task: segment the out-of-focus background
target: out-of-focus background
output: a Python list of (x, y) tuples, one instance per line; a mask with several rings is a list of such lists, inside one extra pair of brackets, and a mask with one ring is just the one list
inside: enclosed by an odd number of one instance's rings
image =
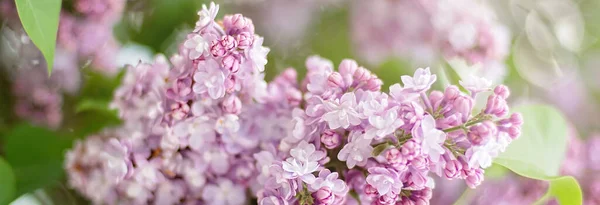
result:
[[(567, 117), (571, 132), (563, 173), (578, 178), (584, 194), (584, 204), (600, 204), (600, 166), (600, 125), (600, 11), (600, 0), (372, 0), (219, 0), (221, 13), (241, 13), (251, 18), (256, 26), (256, 33), (265, 37), (264, 45), (271, 48), (266, 66), (267, 80), (289, 67), (297, 69), (301, 77), (305, 72), (304, 60), (315, 53), (336, 63), (346, 58), (351, 58), (378, 75), (388, 85), (400, 81), (400, 75), (410, 74), (418, 67), (430, 67), (444, 84), (454, 83), (471, 75), (484, 76), (495, 83), (503, 83), (511, 87), (511, 104), (541, 103), (554, 105)], [(17, 174), (31, 177), (25, 186), (17, 188), (17, 193), (25, 195), (12, 204), (83, 204), (88, 203), (65, 185), (62, 165), (63, 149), (71, 146), (72, 140), (96, 132), (109, 125), (119, 123), (112, 112), (95, 108), (110, 100), (113, 91), (120, 81), (122, 67), (142, 61), (151, 62), (155, 54), (162, 53), (169, 55), (177, 52), (178, 45), (198, 20), (197, 11), (208, 1), (196, 0), (63, 0), (52, 73), (49, 78), (44, 57), (27, 36), (19, 20), (14, 0), (0, 0), (0, 154), (15, 153), (6, 161), (19, 163), (10, 165), (22, 168)], [(462, 182), (438, 182), (432, 204), (450, 204), (456, 202), (471, 204), (530, 204), (545, 194), (548, 183), (520, 177), (498, 167), (487, 171), (488, 179), (479, 189), (466, 192)]]

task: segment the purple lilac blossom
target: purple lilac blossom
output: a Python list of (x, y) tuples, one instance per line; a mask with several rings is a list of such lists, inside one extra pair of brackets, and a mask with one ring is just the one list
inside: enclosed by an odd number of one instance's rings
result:
[[(447, 179), (463, 179), (472, 189), (483, 181), (484, 161), (501, 153), (511, 140), (518, 136), (522, 121), (519, 114), (508, 115), (507, 99), (509, 92), (505, 86), (499, 85), (492, 93), (487, 90), (465, 94), (455, 86), (450, 86), (443, 92), (431, 89), (437, 78), (429, 69), (418, 69), (414, 76), (397, 76), (404, 83), (392, 85), (390, 94), (381, 91), (382, 80), (350, 59), (343, 60), (336, 70), (332, 62), (317, 56), (309, 57), (306, 62), (308, 73), (303, 82), (297, 83), (297, 73), (289, 68), (268, 84), (263, 78), (268, 48), (262, 46), (263, 38), (255, 34), (252, 20), (239, 14), (225, 15), (221, 24), (214, 20), (219, 8), (215, 3), (203, 7), (195, 28), (180, 45), (179, 52), (170, 58), (158, 56), (153, 63), (127, 67), (123, 83), (115, 93), (112, 106), (117, 109), (124, 124), (78, 142), (67, 154), (66, 168), (71, 186), (97, 204), (156, 204), (161, 203), (235, 205), (257, 200), (258, 204), (318, 204), (337, 205), (361, 202), (376, 204), (428, 204), (435, 186), (431, 173)], [(490, 92), (488, 103), (483, 111), (472, 113), (474, 97)]]
[(493, 10), (484, 2), (473, 0), (423, 0), (417, 1), (399, 0), (397, 1), (355, 1), (352, 6), (351, 13), (351, 36), (358, 55), (372, 65), (378, 65), (391, 58), (401, 58), (414, 61), (415, 64), (420, 65), (436, 63), (443, 59), (453, 60), (458, 59), (472, 65), (479, 64), (479, 66), (470, 66), (466, 73), (475, 73), (480, 76), (486, 76), (497, 82), (495, 74), (505, 72), (504, 61), (508, 55), (510, 44), (510, 35), (508, 29), (498, 21)]

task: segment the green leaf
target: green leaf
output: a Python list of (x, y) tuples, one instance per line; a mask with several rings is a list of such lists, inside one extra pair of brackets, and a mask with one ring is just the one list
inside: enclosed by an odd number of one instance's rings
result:
[(7, 134), (4, 146), (7, 161), (11, 164), (16, 176), (16, 184), (17, 196), (49, 185), (59, 180), (64, 172), (62, 167), (65, 150), (71, 146), (72, 140), (47, 129), (33, 126), (27, 124), (23, 124), (15, 127), (12, 131)]
[(112, 112), (112, 111), (109, 107), (109, 101), (102, 100), (88, 99), (83, 99), (76, 107), (74, 112), (79, 113), (85, 111), (91, 111), (96, 110), (101, 111)]
[(504, 167), (497, 164), (491, 164), (493, 165), (485, 169), (485, 179), (496, 179), (503, 178), (509, 171)]
[(382, 143), (384, 144), (380, 144), (376, 146), (375, 146), (372, 152), (372, 156), (376, 157), (377, 156), (378, 156), (384, 151), (388, 148), (392, 146), (391, 144), (387, 143)]
[(15, 1), (19, 17), (26, 32), (32, 41), (42, 53), (46, 61), (49, 76), (51, 72), (53, 64), (59, 20), (61, 5), (61, 0), (17, 0)]
[(557, 198), (562, 204), (582, 204), (582, 194), (578, 184), (574, 178), (567, 176), (560, 176), (559, 171), (566, 152), (567, 140), (567, 123), (565, 119), (559, 111), (552, 107), (544, 105), (525, 105), (513, 109), (514, 112), (518, 112), (523, 115), (524, 123), (521, 136), (510, 144), (505, 152), (501, 154), (495, 159), (495, 163), (505, 167), (522, 176), (535, 179), (549, 181), (551, 185), (547, 193)]
[(412, 75), (414, 71), (407, 62), (396, 58), (391, 58), (386, 61), (380, 65), (378, 69), (372, 71), (383, 81), (382, 90), (384, 91), (388, 91), (390, 85), (401, 82), (401, 75)]
[(7, 204), (13, 200), (15, 196), (16, 189), (15, 176), (13, 171), (10, 165), (1, 157), (0, 158), (0, 204)]

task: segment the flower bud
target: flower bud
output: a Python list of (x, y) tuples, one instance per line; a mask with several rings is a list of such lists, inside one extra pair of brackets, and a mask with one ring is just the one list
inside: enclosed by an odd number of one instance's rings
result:
[(480, 145), (484, 144), (497, 135), (497, 128), (495, 124), (490, 121), (486, 121), (470, 127), (469, 132), (467, 135), (468, 140), (474, 145)]
[(236, 56), (232, 54), (227, 54), (229, 55), (224, 56), (221, 63), (224, 68), (230, 71), (232, 72), (230, 73), (236, 73), (239, 71), (240, 67), (240, 61)]
[(294, 89), (288, 89), (286, 92), (286, 97), (289, 104), (293, 106), (296, 106), (300, 104), (302, 100), (302, 94), (300, 90)]
[(326, 148), (329, 149), (333, 149), (337, 147), (341, 144), (341, 139), (340, 135), (336, 132), (332, 130), (325, 130), (321, 136), (321, 141)]
[(314, 204), (317, 205), (332, 205), (335, 199), (335, 197), (330, 188), (326, 186), (324, 186), (312, 194), (312, 196), (314, 200)]
[(229, 95), (231, 96), (226, 97), (222, 103), (222, 108), (224, 112), (231, 114), (238, 114), (242, 111), (241, 110), (242, 105), (240, 100), (237, 96), (233, 95)]
[(398, 195), (399, 194), (390, 192), (384, 195), (379, 197), (377, 201), (377, 205), (392, 205), (396, 203), (398, 196)]
[(235, 48), (237, 47), (237, 43), (236, 39), (232, 36), (229, 35), (225, 35), (221, 37), (220, 41), (219, 41), (222, 47), (227, 51), (231, 51)]
[(379, 195), (377, 189), (371, 185), (370, 184), (366, 184), (368, 185), (365, 185), (364, 191), (367, 196), (372, 197), (377, 197)]
[(494, 115), (498, 117), (502, 117), (508, 113), (508, 106), (505, 100), (505, 99), (498, 95), (493, 94), (488, 97), (488, 98), (485, 110), (483, 111), (487, 114), (491, 114)]
[(247, 49), (251, 47), (253, 43), (254, 39), (254, 35), (249, 33), (250, 32), (242, 32), (236, 36), (236, 39), (238, 44), (238, 48), (243, 49)]
[(463, 123), (467, 121), (469, 117), (470, 117), (474, 102), (472, 98), (466, 96), (460, 95), (462, 96), (459, 96), (454, 100), (453, 105), (454, 109), (456, 112), (461, 114), (462, 120)]
[(460, 95), (460, 91), (457, 86), (452, 85), (448, 87), (447, 87), (444, 93), (444, 100), (449, 101), (451, 101), (458, 97)]
[(459, 161), (455, 160), (449, 160), (448, 162), (447, 160), (444, 170), (444, 176), (449, 179), (459, 178), (462, 170), (462, 165)]
[(512, 126), (508, 129), (508, 133), (511, 139), (515, 139), (519, 137), (521, 135), (521, 131), (520, 127), (516, 126)]
[(400, 150), (399, 150), (406, 160), (412, 160), (417, 156), (421, 154), (421, 148), (419, 143), (417, 143), (414, 139), (410, 139), (412, 140), (409, 140), (401, 146)]
[(377, 78), (377, 76), (372, 75), (372, 77), (371, 79), (367, 81), (367, 83), (365, 87), (366, 90), (374, 91), (378, 91), (380, 90), (383, 83), (381, 79)]
[(371, 75), (369, 71), (363, 67), (358, 67), (354, 73), (353, 76), (355, 81), (359, 82), (366, 81), (370, 79)]
[(328, 78), (328, 84), (330, 87), (344, 89), (345, 87), (343, 79), (339, 72), (334, 72), (330, 74)]
[(523, 123), (523, 118), (521, 114), (519, 113), (513, 113), (510, 117), (510, 122), (514, 125), (521, 126)]
[(358, 63), (357, 65), (356, 61), (349, 59), (344, 59), (340, 64), (338, 69), (341, 75), (345, 76), (346, 75), (350, 75), (350, 76), (354, 75), (354, 74), (358, 68)]
[(494, 92), (497, 95), (504, 99), (507, 99), (510, 94), (510, 90), (504, 85), (499, 85), (495, 87)]
[(225, 55), (227, 51), (220, 42), (219, 40), (214, 40), (211, 42), (210, 49), (210, 53), (215, 57), (220, 57)]
[(467, 175), (465, 179), (467, 186), (473, 189), (480, 185), (484, 178), (483, 174), (483, 170), (479, 168), (473, 170), (471, 170), (467, 172)]
[(184, 102), (174, 102), (176, 103), (172, 103), (170, 107), (171, 111), (170, 115), (171, 115), (172, 118), (176, 120), (180, 120), (187, 116), (190, 111), (190, 109), (189, 105)]

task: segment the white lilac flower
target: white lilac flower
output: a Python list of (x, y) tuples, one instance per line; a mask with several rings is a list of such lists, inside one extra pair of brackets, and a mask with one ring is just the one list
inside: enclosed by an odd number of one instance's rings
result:
[(227, 179), (221, 179), (215, 184), (209, 184), (205, 186), (202, 193), (202, 197), (205, 203), (209, 205), (242, 205), (246, 203), (246, 192), (243, 186), (239, 185), (240, 184), (235, 184), (231, 181)]
[(292, 157), (287, 158), (282, 165), (283, 169), (286, 171), (285, 176), (286, 178), (291, 179), (301, 178), (305, 182), (311, 184), (315, 178), (311, 173), (317, 171), (320, 166), (318, 161), (325, 157), (325, 153), (321, 151), (315, 151), (315, 146), (306, 142), (307, 141), (303, 141), (295, 148), (290, 150), (290, 154)]
[(323, 187), (328, 187), (331, 191), (333, 193), (337, 195), (343, 195), (349, 191), (349, 188), (344, 181), (344, 180), (338, 178), (339, 176), (338, 172), (333, 172), (333, 174), (330, 170), (326, 169), (324, 169), (319, 172), (318, 176), (308, 189), (314, 192), (322, 188)]
[(249, 51), (249, 57), (252, 62), (252, 67), (257, 70), (255, 71), (262, 72), (263, 72), (266, 64), (267, 64), (268, 60), (267, 59), (267, 54), (269, 53), (270, 49), (266, 47), (262, 46), (264, 39), (261, 37), (256, 37), (252, 45), (252, 47)]
[(402, 126), (405, 123), (402, 119), (398, 117), (398, 108), (394, 107), (380, 114), (373, 115), (368, 118), (369, 123), (372, 127), (367, 128), (365, 135), (366, 138), (371, 138), (375, 137), (376, 139), (380, 139), (395, 132), (395, 130)]
[(225, 80), (226, 74), (220, 67), (216, 61), (212, 60), (208, 60), (198, 65), (198, 71), (194, 74), (193, 78), (195, 82), (193, 89), (194, 92), (200, 94), (208, 93), (211, 98), (216, 99), (223, 97), (225, 94)]
[(343, 147), (340, 151), (337, 156), (340, 161), (346, 161), (346, 165), (351, 169), (357, 165), (359, 166), (363, 166), (367, 163), (367, 159), (371, 157), (371, 152), (373, 151), (373, 147), (370, 146), (371, 141), (370, 139), (366, 139), (361, 133), (357, 132), (351, 132), (349, 137), (351, 141)]
[(356, 105), (357, 107), (356, 96), (351, 92), (345, 94), (338, 100), (329, 100), (324, 102), (325, 107), (329, 111), (323, 115), (322, 120), (327, 122), (330, 129), (345, 128), (352, 126), (357, 125), (361, 123), (360, 115), (355, 109)]
[(415, 92), (422, 92), (430, 89), (432, 85), (436, 80), (437, 78), (435, 74), (431, 74), (430, 69), (431, 68), (418, 68), (415, 72), (413, 77), (406, 75), (401, 76), (401, 79), (404, 85), (405, 90), (406, 89), (410, 89)]
[(483, 77), (478, 77), (474, 75), (469, 75), (469, 76), (459, 81), (459, 84), (465, 88), (466, 89), (473, 93), (478, 93), (478, 92), (490, 90), (492, 83), (491, 81)]
[(430, 157), (433, 162), (438, 162), (439, 158), (445, 151), (442, 146), (446, 138), (446, 134), (442, 131), (437, 129), (435, 119), (431, 115), (427, 115), (421, 122), (420, 127), (421, 145), (421, 149), (422, 153)]
[(195, 34), (187, 40), (185, 41), (184, 46), (185, 48), (189, 49), (189, 59), (193, 60), (198, 58), (204, 54), (208, 49), (209, 44), (208, 43), (202, 36)]
[(211, 23), (212, 22), (214, 22), (215, 17), (216, 17), (219, 10), (219, 5), (215, 5), (215, 3), (211, 1), (209, 8), (206, 7), (206, 5), (202, 5), (203, 9), (202, 10), (198, 12), (199, 19), (196, 23), (196, 29), (193, 31), (198, 33), (199, 29), (200, 29), (205, 27)]
[(218, 119), (217, 120), (215, 124), (215, 130), (220, 134), (232, 134), (236, 132), (240, 129), (240, 125), (239, 118), (237, 115), (229, 114), (227, 114), (222, 116)]
[(400, 179), (400, 175), (395, 170), (386, 168), (378, 167), (373, 167), (368, 169), (369, 174), (366, 179), (367, 184), (368, 184), (375, 188), (380, 196), (387, 195), (385, 194), (391, 193), (396, 195), (399, 194), (403, 185), (402, 181)]

